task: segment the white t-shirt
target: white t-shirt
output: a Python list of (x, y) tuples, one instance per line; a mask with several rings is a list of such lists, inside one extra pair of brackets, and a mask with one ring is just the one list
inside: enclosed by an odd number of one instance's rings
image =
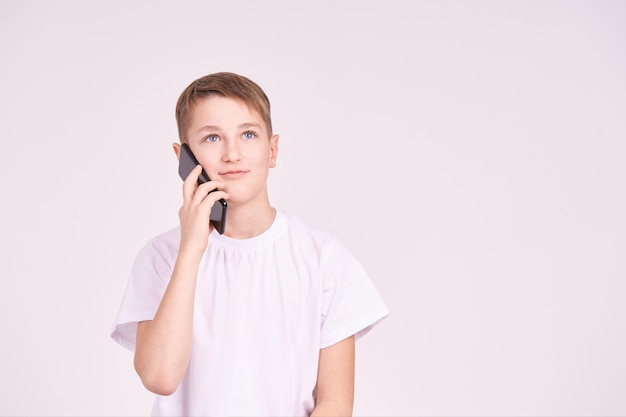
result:
[[(328, 234), (311, 228), (292, 215), (279, 211), (270, 228), (260, 235), (249, 239), (234, 239), (212, 232), (199, 268), (194, 310), (193, 337), (189, 366), (176, 392), (170, 396), (156, 396), (152, 415), (207, 415), (214, 416), (237, 415), (308, 416), (314, 408), (314, 394), (320, 349), (334, 344), (352, 335), (362, 336), (389, 313), (385, 304), (361, 265), (337, 239)], [(137, 322), (153, 319), (169, 281), (179, 246), (180, 231), (177, 227), (151, 240), (137, 255), (122, 304), (111, 337), (121, 345), (134, 352)]]

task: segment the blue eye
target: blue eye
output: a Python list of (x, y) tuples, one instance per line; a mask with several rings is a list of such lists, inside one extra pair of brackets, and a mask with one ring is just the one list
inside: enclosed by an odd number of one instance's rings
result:
[(205, 138), (205, 141), (210, 142), (215, 142), (219, 139), (217, 135), (210, 135)]
[(255, 133), (251, 131), (246, 131), (248, 132), (244, 132), (243, 137), (245, 139), (252, 139), (256, 137), (256, 135)]

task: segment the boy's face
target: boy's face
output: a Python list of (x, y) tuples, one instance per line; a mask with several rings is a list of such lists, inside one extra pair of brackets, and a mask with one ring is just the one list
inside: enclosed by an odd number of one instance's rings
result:
[[(224, 191), (230, 193), (229, 205), (239, 205), (244, 203), (257, 202), (262, 203), (267, 201), (267, 180), (269, 169), (275, 167), (278, 150), (278, 134), (270, 137), (267, 127), (258, 113), (239, 100), (220, 96), (211, 96), (197, 101), (191, 115), (187, 135), (188, 143), (192, 151), (211, 179), (225, 183)], [(180, 149), (176, 149), (177, 155)]]

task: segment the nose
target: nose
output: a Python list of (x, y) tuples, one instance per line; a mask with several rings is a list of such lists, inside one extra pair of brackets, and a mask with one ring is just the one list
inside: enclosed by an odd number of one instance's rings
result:
[(229, 162), (236, 161), (240, 160), (241, 157), (238, 140), (226, 140), (224, 143), (223, 154), (222, 158), (224, 162)]

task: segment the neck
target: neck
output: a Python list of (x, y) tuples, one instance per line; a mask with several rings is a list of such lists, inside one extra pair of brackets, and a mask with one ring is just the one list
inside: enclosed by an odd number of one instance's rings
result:
[(226, 222), (225, 235), (231, 238), (240, 239), (252, 238), (259, 235), (268, 229), (274, 221), (276, 215), (276, 211), (269, 203), (261, 207), (257, 207), (230, 205), (228, 207)]

